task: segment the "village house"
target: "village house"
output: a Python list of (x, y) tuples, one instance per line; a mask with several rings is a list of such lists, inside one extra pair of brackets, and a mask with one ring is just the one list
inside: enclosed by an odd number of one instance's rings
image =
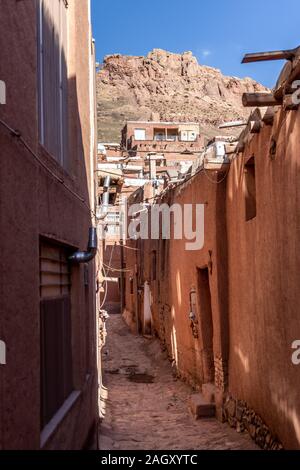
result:
[(94, 175), (96, 161), (95, 90), (95, 53), (91, 30), (90, 0), (29, 0), (16, 2), (1, 2), (0, 29), (1, 55), (0, 76), (6, 86), (6, 104), (0, 106), (0, 144), (1, 160), (0, 183), (1, 256), (0, 309), (0, 333), (1, 345), (5, 345), (6, 360), (0, 364), (0, 450), (54, 449), (81, 449), (91, 443), (98, 420), (98, 391), (95, 286), (95, 263), (96, 245), (94, 212), (95, 204)]
[(149, 198), (160, 192), (170, 181), (175, 182), (185, 177), (195, 164), (203, 148), (204, 139), (200, 132), (199, 123), (177, 123), (153, 121), (137, 122), (128, 121), (122, 131), (122, 139), (120, 144), (114, 143), (98, 143), (97, 173), (98, 177), (97, 194), (99, 229), (100, 238), (103, 238), (103, 264), (104, 270), (102, 282), (106, 308), (110, 311), (118, 312), (123, 307), (125, 292), (122, 273), (125, 269), (123, 240), (121, 214), (125, 209), (123, 205), (137, 189), (145, 185), (152, 187)]

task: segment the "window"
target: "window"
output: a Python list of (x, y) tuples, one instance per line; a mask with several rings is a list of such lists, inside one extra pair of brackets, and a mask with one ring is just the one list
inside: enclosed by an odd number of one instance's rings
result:
[(39, 0), (38, 42), (39, 46), (39, 132), (40, 142), (45, 148), (62, 166), (67, 167), (68, 115), (67, 106), (68, 85), (67, 66), (67, 0)]
[(135, 129), (134, 132), (134, 136), (135, 140), (139, 140), (142, 141), (146, 140), (146, 130), (144, 129)]
[(178, 130), (176, 129), (168, 129), (167, 132), (167, 141), (176, 141), (178, 138)]
[(184, 130), (186, 131), (181, 131), (180, 138), (181, 141), (191, 141), (191, 142), (195, 141), (197, 137), (197, 133), (194, 131), (188, 130)]
[(106, 235), (106, 240), (113, 239), (119, 239), (120, 237), (120, 213), (118, 212), (109, 212), (107, 215), (105, 220), (107, 224)]
[(194, 131), (189, 131), (188, 136), (188, 140), (191, 141), (195, 141), (196, 139), (196, 132)]
[(115, 205), (116, 201), (117, 193), (110, 192), (109, 195), (109, 205)]
[(0, 105), (5, 105), (6, 103), (6, 85), (4, 81), (0, 80)]
[[(203, 376), (204, 383), (214, 383), (215, 378), (214, 357), (214, 345), (213, 343), (214, 333), (211, 292), (210, 288), (209, 271), (207, 267), (203, 269), (197, 269), (198, 279), (198, 299), (199, 317), (201, 329), (202, 343), (202, 354)], [(196, 298), (194, 297), (193, 301), (195, 302)]]
[(68, 251), (63, 247), (42, 241), (40, 247), (40, 314), (41, 336), (41, 423), (42, 429), (53, 417), (73, 391), (72, 368), (71, 327), (70, 271), (68, 260)]
[(164, 129), (154, 129), (154, 140), (157, 141), (165, 141), (167, 137), (166, 136), (166, 130)]
[(244, 170), (244, 183), (245, 205), (245, 214), (246, 222), (256, 217), (256, 192), (255, 169), (255, 158), (251, 157), (245, 165)]

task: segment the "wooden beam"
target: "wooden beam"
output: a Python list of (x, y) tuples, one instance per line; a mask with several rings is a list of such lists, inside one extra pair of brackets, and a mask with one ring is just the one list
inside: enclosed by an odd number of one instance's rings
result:
[(282, 99), (276, 99), (273, 93), (244, 93), (242, 97), (243, 106), (246, 107), (261, 107), (272, 106), (281, 105), (282, 103)]
[(219, 124), (219, 129), (229, 128), (234, 127), (240, 127), (245, 126), (247, 125), (247, 121), (242, 121), (238, 120), (240, 121), (232, 121), (224, 123), (220, 125)]
[(285, 94), (289, 94), (296, 90), (291, 89), (293, 82), (300, 79), (300, 56), (298, 56), (294, 59), (293, 63), (287, 62), (280, 75), (275, 88), (274, 93), (275, 98), (282, 98)]
[(297, 47), (296, 49), (286, 50), (274, 51), (264, 52), (254, 53), (250, 53), (245, 55), (242, 61), (242, 63), (248, 63), (265, 61), (282, 60), (291, 60), (295, 57), (297, 52)]
[(291, 62), (287, 62), (281, 71), (275, 87), (275, 92), (274, 90), (275, 97), (282, 96), (284, 87), (288, 81), (291, 74), (293, 70), (293, 66)]
[(295, 103), (293, 94), (287, 94), (286, 96), (285, 94), (283, 101), (283, 105), (285, 110), (294, 110), (298, 109), (299, 105), (299, 104)]
[(226, 155), (232, 154), (236, 153), (238, 146), (238, 144), (236, 143), (230, 143), (225, 145), (225, 149)]
[(263, 110), (261, 118), (263, 122), (267, 125), (272, 125), (274, 120), (275, 114), (274, 108), (273, 107), (269, 107), (267, 108), (262, 108)]
[(244, 152), (245, 148), (245, 142), (241, 141), (241, 143), (240, 141), (237, 147), (237, 151), (235, 152), (240, 153)]
[(251, 134), (259, 133), (261, 129), (261, 121), (250, 121), (249, 130)]

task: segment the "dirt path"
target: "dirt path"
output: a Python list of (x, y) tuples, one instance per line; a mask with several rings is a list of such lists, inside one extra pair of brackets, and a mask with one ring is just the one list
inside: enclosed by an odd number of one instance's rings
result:
[(104, 375), (103, 406), (104, 417), (100, 428), (100, 449), (105, 450), (187, 450), (258, 449), (248, 435), (238, 434), (226, 424), (222, 424), (214, 419), (206, 419), (195, 421), (189, 413), (187, 405), (188, 398), (193, 392), (187, 385), (174, 378), (170, 363), (161, 351), (158, 340), (150, 340), (132, 335), (120, 315), (112, 315), (107, 323), (108, 334), (103, 356)]

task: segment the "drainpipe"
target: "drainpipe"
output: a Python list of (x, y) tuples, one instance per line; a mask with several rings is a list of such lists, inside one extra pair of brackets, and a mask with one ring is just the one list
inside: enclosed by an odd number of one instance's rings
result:
[(89, 229), (89, 239), (87, 249), (87, 251), (78, 251), (74, 253), (69, 257), (69, 261), (72, 263), (77, 264), (87, 263), (93, 260), (96, 256), (98, 247), (97, 230), (94, 226)]

